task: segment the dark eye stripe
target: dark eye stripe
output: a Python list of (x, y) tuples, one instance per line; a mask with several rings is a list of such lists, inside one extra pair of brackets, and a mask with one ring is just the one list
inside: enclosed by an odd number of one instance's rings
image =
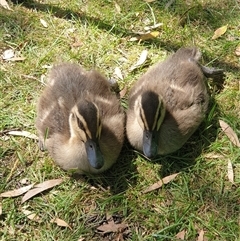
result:
[(77, 117), (77, 123), (80, 129), (82, 129), (86, 134), (86, 127), (85, 129), (84, 125), (81, 120)]

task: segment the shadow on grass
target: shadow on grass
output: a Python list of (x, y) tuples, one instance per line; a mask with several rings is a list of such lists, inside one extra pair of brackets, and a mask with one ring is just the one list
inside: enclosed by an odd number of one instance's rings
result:
[[(129, 186), (130, 185), (134, 186), (136, 184), (137, 180), (137, 170), (136, 166), (133, 162), (134, 157), (132, 156), (134, 155), (132, 150), (130, 146), (126, 144), (124, 144), (123, 148), (116, 163), (108, 170), (101, 174), (95, 175), (89, 175), (85, 176), (85, 181), (94, 186), (97, 188), (101, 187), (101, 188), (105, 190), (109, 190), (113, 194), (118, 194), (123, 192), (127, 190)], [(72, 176), (77, 180), (82, 178), (81, 174)]]
[[(226, 10), (230, 8), (235, 9), (236, 1), (231, 1), (225, 0), (226, 4), (221, 3), (222, 9), (217, 6), (209, 4), (210, 5), (203, 5), (199, 3), (196, 3), (192, 6), (190, 6), (186, 3), (177, 4), (173, 0), (171, 5), (166, 10), (166, 5), (171, 1), (156, 1), (151, 4), (151, 7), (154, 11), (159, 9), (162, 11), (168, 11), (172, 16), (176, 16), (176, 15), (180, 17), (179, 23), (179, 27), (183, 27), (190, 22), (194, 21), (199, 25), (203, 25), (203, 28), (210, 28), (214, 30), (221, 25), (226, 24), (226, 20), (223, 18), (224, 10), (226, 6)], [(56, 17), (69, 20), (74, 19), (85, 20), (92, 23), (100, 29), (108, 31), (120, 37), (133, 36), (136, 34), (129, 29), (123, 28), (118, 24), (113, 24), (97, 17), (87, 16), (84, 12), (80, 12), (73, 11), (69, 9), (64, 9), (59, 7), (52, 4), (48, 4), (37, 2), (33, 0), (11, 0), (15, 4), (20, 4), (25, 7), (29, 9), (36, 9), (43, 12), (49, 12), (49, 8), (51, 10), (52, 14)], [(184, 45), (178, 42), (173, 39), (172, 41), (166, 40), (165, 41), (159, 38), (155, 38), (147, 41), (143, 41), (141, 44), (147, 47), (153, 44), (158, 48), (163, 48), (169, 51), (175, 51)], [(240, 68), (237, 64), (221, 61), (215, 60), (213, 64), (219, 68), (227, 69), (235, 73), (239, 73)], [(226, 51), (227, 53), (231, 47), (233, 53), (236, 46), (233, 40), (231, 44), (229, 41)], [(213, 60), (206, 55), (207, 54), (203, 54), (204, 59), (208, 62)], [(233, 18), (237, 18), (237, 14), (235, 17), (231, 16)]]

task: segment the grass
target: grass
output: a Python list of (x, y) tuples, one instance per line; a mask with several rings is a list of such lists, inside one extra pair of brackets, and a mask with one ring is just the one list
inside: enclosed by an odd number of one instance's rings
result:
[[(28, 0), (11, 3), (12, 12), (0, 8), (0, 53), (12, 47), (18, 55), (26, 57), (25, 61), (11, 62), (0, 59), (1, 102), (0, 123), (1, 135), (0, 158), (0, 192), (20, 187), (22, 178), (27, 178), (30, 183), (38, 183), (55, 178), (64, 178), (63, 184), (37, 196), (21, 205), (21, 197), (0, 199), (2, 210), (0, 217), (0, 240), (117, 240), (117, 234), (108, 234), (102, 236), (96, 232), (96, 228), (106, 220), (106, 214), (111, 214), (116, 221), (127, 223), (131, 232), (124, 236), (124, 240), (176, 240), (176, 233), (186, 230), (185, 240), (196, 240), (199, 230), (204, 229), (207, 240), (236, 241), (240, 239), (240, 187), (240, 149), (234, 146), (220, 129), (218, 120), (221, 119), (228, 123), (240, 138), (240, 59), (235, 54), (235, 50), (239, 44), (239, 21), (240, 9), (239, 2), (234, 0), (187, 1), (177, 0), (166, 10), (167, 1), (157, 1), (150, 3), (138, 0), (128, 1), (117, 1), (122, 11), (117, 13), (114, 1), (101, 0), (97, 1), (36, 1)], [(204, 122), (183, 148), (171, 155), (156, 158), (153, 162), (148, 161), (126, 143), (116, 165), (104, 174), (90, 177), (72, 177), (56, 166), (47, 154), (38, 151), (37, 143), (28, 138), (5, 135), (8, 130), (16, 129), (25, 130), (36, 133), (34, 124), (36, 102), (44, 86), (41, 82), (47, 73), (47, 66), (64, 61), (81, 63), (86, 69), (97, 68), (108, 77), (112, 77), (115, 67), (120, 67), (124, 76), (124, 80), (119, 81), (120, 88), (129, 87), (147, 70), (147, 66), (130, 73), (129, 68), (136, 62), (142, 50), (147, 49), (149, 53), (150, 65), (155, 63), (180, 47), (193, 45), (199, 47), (203, 53), (202, 64), (224, 69), (226, 76), (222, 89), (218, 91), (216, 83), (208, 82), (212, 93), (212, 102), (209, 113)], [(159, 37), (138, 43), (129, 41), (131, 37), (135, 36), (134, 32), (143, 31), (143, 27), (153, 25), (154, 21), (162, 24)], [(182, 173), (172, 182), (153, 192), (142, 194), (144, 189), (166, 176), (179, 171)], [(235, 175), (235, 185), (231, 184), (227, 177), (227, 164), (229, 158), (232, 162)], [(216, 29), (228, 23), (228, 31), (217, 40), (210, 39)], [(40, 217), (40, 223), (28, 219), (22, 212), (23, 206)], [(49, 221), (56, 216), (64, 220), (73, 228), (62, 228)], [(43, 19), (49, 24), (46, 29), (39, 20)], [(126, 99), (122, 99), (123, 105), (126, 106)]]

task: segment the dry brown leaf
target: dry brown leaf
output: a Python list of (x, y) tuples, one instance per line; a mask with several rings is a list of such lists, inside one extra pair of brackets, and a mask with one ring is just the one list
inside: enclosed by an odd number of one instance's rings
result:
[(27, 217), (29, 219), (33, 221), (40, 222), (41, 219), (40, 218), (37, 214), (32, 211), (31, 211), (24, 209), (22, 211)]
[(10, 135), (22, 136), (32, 139), (38, 140), (38, 137), (34, 134), (31, 133), (27, 131), (10, 131), (6, 133)]
[(63, 220), (59, 218), (55, 218), (53, 219), (49, 222), (54, 223), (55, 223), (59, 226), (63, 227), (67, 227), (72, 230), (72, 229), (68, 223)]
[(234, 175), (233, 168), (231, 160), (228, 160), (228, 166), (227, 171), (228, 175), (227, 173), (229, 181), (234, 184)]
[(121, 9), (117, 2), (114, 2), (115, 8), (117, 13), (121, 13)]
[(40, 19), (40, 21), (43, 26), (43, 27), (47, 28), (48, 26), (47, 22), (43, 19)]
[(204, 232), (205, 234), (204, 230), (200, 230), (198, 233), (197, 241), (204, 241)]
[(176, 236), (177, 239), (184, 240), (185, 238), (186, 231), (184, 230), (183, 230), (179, 232)]
[(102, 232), (104, 234), (108, 233), (112, 233), (113, 231), (113, 233), (120, 232), (127, 228), (128, 227), (127, 225), (123, 223), (119, 223), (117, 224), (112, 220), (104, 224), (99, 226), (98, 228), (97, 226), (97, 230)]
[(25, 186), (18, 189), (16, 189), (2, 193), (0, 195), (2, 197), (15, 197), (19, 196), (23, 194), (29, 190), (34, 186), (34, 184), (30, 184), (32, 185)]
[(7, 2), (5, 1), (7, 0), (0, 0), (0, 5), (4, 8), (8, 10), (9, 10), (13, 11), (9, 6)]
[(130, 66), (130, 71), (132, 71), (136, 69), (145, 63), (146, 60), (148, 55), (148, 51), (147, 50), (143, 50), (136, 64), (134, 64), (131, 68)]
[(123, 80), (123, 76), (120, 68), (118, 67), (116, 67), (114, 71), (114, 75), (120, 79)]
[(240, 54), (240, 45), (238, 46), (237, 47), (235, 51), (236, 56), (238, 56), (239, 58)]
[(44, 191), (53, 187), (62, 183), (63, 179), (52, 179), (36, 185), (33, 187), (35, 188), (29, 191), (23, 196), (21, 204), (22, 203), (23, 203), (36, 195)]
[(126, 95), (127, 91), (127, 86), (123, 86), (125, 87), (119, 92), (120, 98), (122, 98)]
[(173, 174), (163, 178), (163, 179), (155, 183), (149, 187), (144, 191), (143, 192), (144, 194), (152, 191), (158, 189), (164, 185), (162, 184), (166, 184), (173, 180), (179, 173), (174, 173), (176, 174)]
[(216, 29), (212, 38), (214, 40), (220, 37), (221, 36), (227, 31), (228, 25), (224, 25), (226, 26), (223, 26), (219, 28), (217, 30)]
[(219, 122), (220, 126), (223, 131), (228, 137), (233, 144), (239, 147), (240, 147), (240, 143), (238, 137), (231, 127), (225, 122), (223, 120), (219, 120)]

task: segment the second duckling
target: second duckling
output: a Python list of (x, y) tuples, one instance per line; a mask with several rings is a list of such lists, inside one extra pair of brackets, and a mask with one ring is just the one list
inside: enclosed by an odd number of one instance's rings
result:
[(145, 156), (150, 158), (158, 154), (166, 154), (171, 153), (181, 148), (188, 139), (194, 132), (203, 120), (208, 109), (209, 97), (204, 77), (205, 74), (208, 77), (224, 74), (222, 70), (216, 70), (201, 66), (198, 62), (202, 54), (195, 48), (182, 48), (162, 62), (157, 64), (151, 68), (138, 80), (130, 91), (129, 100), (129, 109), (127, 112), (127, 120), (126, 129), (128, 139), (132, 146), (138, 150), (143, 152)]
[(110, 85), (106, 79), (95, 70), (90, 71), (86, 71), (76, 64), (65, 63), (54, 67), (50, 72), (47, 85), (39, 99), (37, 109), (37, 115), (36, 126), (38, 131), (40, 148), (47, 149), (52, 157), (59, 166), (65, 170), (73, 170), (78, 173), (91, 173), (95, 174), (103, 172), (112, 166), (117, 159), (121, 150), (124, 141), (125, 115), (115, 94), (112, 93)]

